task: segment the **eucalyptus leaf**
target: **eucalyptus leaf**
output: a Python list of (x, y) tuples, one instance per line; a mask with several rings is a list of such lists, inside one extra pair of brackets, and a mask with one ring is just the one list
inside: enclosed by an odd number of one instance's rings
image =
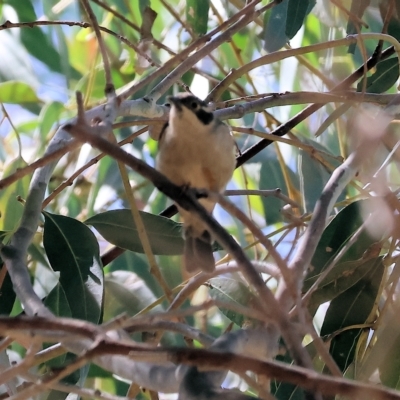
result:
[[(140, 253), (143, 253), (143, 248), (130, 210), (125, 209), (104, 212), (92, 217), (85, 221), (86, 224), (94, 227), (108, 242), (125, 249)], [(167, 218), (143, 212), (139, 212), (147, 233), (153, 253), (157, 255), (178, 255), (183, 253), (183, 247), (182, 230), (181, 225)]]

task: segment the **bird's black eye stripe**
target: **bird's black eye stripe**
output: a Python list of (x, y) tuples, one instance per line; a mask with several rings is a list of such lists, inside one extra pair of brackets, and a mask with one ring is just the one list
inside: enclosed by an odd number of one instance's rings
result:
[(195, 112), (195, 113), (198, 118), (203, 124), (207, 125), (212, 122), (214, 118), (213, 113), (205, 111), (205, 110), (200, 108), (196, 111)]
[(208, 107), (206, 103), (193, 96), (189, 96), (187, 97), (182, 99), (180, 103), (189, 109), (196, 114), (197, 118), (205, 125), (207, 125), (213, 121), (214, 117), (212, 112), (207, 112), (204, 108)]

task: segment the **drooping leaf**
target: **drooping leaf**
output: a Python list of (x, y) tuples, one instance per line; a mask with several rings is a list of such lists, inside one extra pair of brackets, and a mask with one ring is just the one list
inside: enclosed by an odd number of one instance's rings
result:
[[(372, 75), (367, 78), (366, 92), (371, 93), (382, 93), (391, 88), (396, 82), (399, 77), (399, 63), (397, 57), (381, 61), (377, 64), (376, 71)], [(363, 87), (363, 79), (357, 84), (357, 91), (362, 91)]]
[[(121, 209), (104, 212), (88, 219), (85, 223), (94, 227), (108, 242), (125, 249), (140, 253), (144, 253), (137, 230), (132, 217), (131, 211), (127, 209)], [(159, 255), (178, 255), (183, 253), (183, 242), (181, 230), (181, 225), (167, 218), (151, 214), (144, 212), (140, 212), (141, 217), (144, 225), (154, 254)]]
[(210, 8), (209, 0), (186, 0), (186, 16), (188, 23), (192, 28), (194, 32), (198, 35), (204, 35), (207, 31), (208, 18), (209, 6)]
[[(379, 291), (385, 268), (381, 257), (378, 262), (373, 265), (371, 269), (359, 282), (331, 301), (321, 328), (321, 336), (329, 335), (341, 329), (354, 325), (366, 323), (369, 317), (373, 320), (375, 317), (370, 315), (375, 309), (377, 302), (376, 296), (381, 292)], [(333, 358), (343, 372), (353, 360), (355, 353), (356, 345), (362, 329), (349, 329), (335, 335), (330, 344), (330, 352)]]
[[(250, 307), (255, 298), (253, 293), (249, 289), (248, 287), (238, 274), (227, 274), (209, 280), (210, 285), (209, 293), (212, 299), (224, 302), (228, 304), (231, 303), (234, 305), (248, 306)], [(242, 326), (246, 320), (246, 316), (229, 309), (220, 308), (220, 310), (226, 317), (239, 326)]]
[[(95, 323), (99, 323), (102, 315), (103, 289), (103, 272), (100, 259), (98, 244), (94, 235), (87, 226), (75, 219), (45, 212), (45, 216), (43, 244), (50, 263), (53, 269), (60, 272), (59, 282), (66, 296), (73, 317), (86, 320)], [(62, 301), (61, 297), (56, 297), (58, 301)]]

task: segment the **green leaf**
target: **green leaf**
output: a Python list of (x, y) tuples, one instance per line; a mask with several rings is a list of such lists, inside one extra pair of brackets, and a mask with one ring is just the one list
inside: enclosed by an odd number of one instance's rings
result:
[[(17, 199), (18, 196), (25, 199), (28, 193), (29, 184), (30, 180), (30, 176), (26, 176), (0, 191), (0, 229), (11, 231), (15, 229), (23, 213), (23, 206)], [(3, 177), (7, 177), (13, 173), (19, 168), (23, 168), (27, 165), (21, 157), (14, 160), (5, 168)]]
[(209, 5), (209, 0), (186, 0), (186, 16), (188, 24), (192, 27), (194, 33), (198, 35), (203, 35), (207, 32), (208, 16), (210, 4)]
[(313, 293), (309, 301), (308, 306), (311, 310), (315, 310), (323, 303), (331, 300), (347, 290), (354, 285), (368, 273), (372, 269), (376, 269), (381, 262), (381, 258), (374, 258), (364, 261), (360, 260), (344, 262), (345, 263), (338, 263), (328, 274)]
[(274, 7), (273, 7), (271, 11), (266, 13), (264, 19), (264, 33), (263, 31), (264, 49), (268, 52), (273, 52), (278, 50), (284, 46), (288, 42), (288, 38), (286, 34), (287, 15), (289, 0), (283, 0), (283, 1)]
[[(235, 274), (226, 274), (222, 276), (210, 279), (209, 281), (210, 287), (209, 292), (211, 299), (222, 301), (228, 304), (246, 306), (250, 306), (254, 301), (254, 295), (245, 283), (236, 272)], [(220, 311), (229, 319), (240, 327), (246, 322), (246, 316), (243, 315), (229, 309), (221, 308)]]
[(289, 0), (287, 12), (286, 27), (285, 33), (288, 39), (292, 39), (300, 29), (307, 15), (311, 10), (314, 6), (317, 0), (304, 0), (300, 1), (296, 0)]
[[(303, 290), (304, 294), (308, 290), (328, 264), (331, 259), (333, 259), (338, 252), (347, 242), (355, 232), (363, 224), (363, 219), (361, 213), (361, 207), (364, 202), (369, 200), (354, 202), (343, 209), (336, 215), (326, 228), (319, 242), (311, 263), (311, 267), (304, 281)], [(341, 263), (348, 261), (352, 261), (359, 260), (363, 254), (376, 240), (372, 238), (369, 234), (363, 231), (356, 242), (348, 249), (346, 253), (341, 259)]]
[[(271, 159), (262, 163), (260, 172), (259, 189), (262, 190), (267, 190), (279, 188), (286, 196), (288, 193), (281, 167), (277, 159)], [(283, 205), (282, 201), (274, 197), (267, 197), (263, 196), (261, 200), (263, 205), (265, 218), (268, 225), (274, 224), (283, 220), (282, 214), (279, 212)], [(293, 183), (297, 186), (298, 178), (291, 170), (288, 170), (289, 176)]]
[(23, 82), (15, 81), (9, 81), (0, 83), (0, 102), (13, 104), (28, 103), (36, 103), (40, 101), (36, 94), (35, 90), (28, 84)]
[[(399, 77), (399, 68), (398, 57), (381, 61), (377, 64), (376, 71), (372, 75), (367, 78), (366, 91), (368, 93), (382, 93), (391, 88), (396, 82)], [(361, 80), (357, 85), (357, 91), (361, 92), (363, 87), (364, 80)]]
[[(341, 329), (354, 325), (366, 323), (375, 308), (377, 300), (377, 296), (380, 292), (380, 287), (385, 268), (381, 257), (378, 263), (375, 263), (369, 272), (355, 285), (331, 301), (321, 328), (321, 336), (329, 335)], [(353, 360), (358, 339), (362, 331), (361, 329), (349, 329), (334, 336), (331, 342), (330, 348), (330, 352), (333, 358), (341, 370), (345, 371), (347, 367)]]
[[(92, 226), (109, 242), (117, 246), (134, 252), (143, 253), (143, 249), (139, 237), (137, 230), (132, 217), (131, 211), (127, 209), (121, 209), (104, 212), (92, 217), (85, 221), (86, 224)], [(153, 253), (157, 255), (178, 255), (183, 253), (183, 247), (182, 230), (181, 225), (167, 218), (151, 214), (144, 212), (140, 212), (141, 217), (149, 239)]]
[(59, 282), (66, 296), (73, 318), (83, 319), (95, 323), (99, 323), (101, 319), (103, 296), (103, 273), (99, 253), (99, 248), (95, 236), (87, 226), (73, 218), (44, 212), (45, 219), (43, 241), (50, 264), (55, 271), (60, 271), (60, 278)]

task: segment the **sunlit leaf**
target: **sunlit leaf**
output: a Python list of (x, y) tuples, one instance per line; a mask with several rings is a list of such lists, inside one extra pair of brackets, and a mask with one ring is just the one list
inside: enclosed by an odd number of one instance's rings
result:
[(30, 103), (35, 103), (40, 101), (36, 94), (36, 91), (28, 84), (23, 82), (13, 81), (8, 81), (6, 82), (0, 83), (0, 102), (7, 103), (15, 104)]
[[(0, 229), (11, 231), (15, 229), (23, 213), (23, 205), (17, 200), (19, 195), (22, 199), (26, 198), (28, 191), (30, 176), (26, 176), (0, 191)], [(3, 177), (7, 177), (13, 173), (19, 168), (23, 168), (27, 165), (22, 158), (17, 158), (10, 163), (4, 170)]]

